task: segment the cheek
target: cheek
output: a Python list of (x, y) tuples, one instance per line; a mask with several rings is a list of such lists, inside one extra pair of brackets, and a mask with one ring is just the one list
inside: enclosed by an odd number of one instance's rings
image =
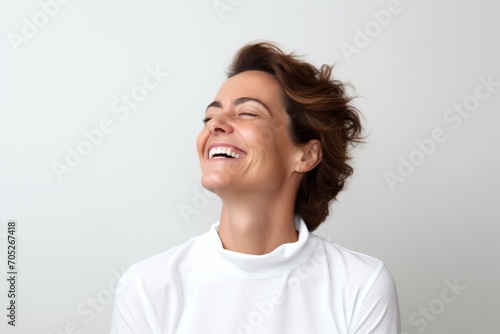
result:
[(255, 127), (248, 132), (248, 137), (254, 142), (256, 150), (264, 150), (274, 146), (282, 146), (284, 139), (288, 137), (288, 128), (286, 124), (276, 121), (271, 122), (264, 122), (255, 126)]

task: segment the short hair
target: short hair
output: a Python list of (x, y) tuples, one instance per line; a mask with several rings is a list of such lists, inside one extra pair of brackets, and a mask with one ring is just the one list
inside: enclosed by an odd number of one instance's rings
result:
[(275, 44), (268, 42), (252, 42), (241, 48), (236, 54), (227, 73), (228, 78), (245, 71), (255, 70), (272, 74), (278, 81), (282, 90), (282, 100), (287, 113), (290, 118), (290, 133), (295, 144), (300, 145), (315, 139), (320, 140), (322, 152), (321, 160), (315, 168), (305, 174), (296, 195), (294, 211), (305, 221), (309, 231), (313, 231), (329, 216), (330, 204), (344, 187), (347, 179), (352, 175), (353, 169), (350, 164), (350, 148), (363, 140), (361, 133), (362, 129), (359, 111), (349, 103), (354, 98), (347, 95), (346, 84), (331, 78), (332, 66), (324, 65), (318, 69), (312, 65), (301, 60), (292, 53), (286, 54)]

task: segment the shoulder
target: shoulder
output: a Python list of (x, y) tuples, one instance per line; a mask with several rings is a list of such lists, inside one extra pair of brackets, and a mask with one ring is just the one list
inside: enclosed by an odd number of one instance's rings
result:
[(166, 278), (178, 275), (183, 269), (183, 267), (189, 267), (189, 263), (193, 261), (196, 257), (194, 253), (202, 236), (196, 236), (179, 245), (173, 247), (163, 252), (132, 264), (125, 272), (120, 279), (122, 285), (130, 286), (130, 283), (133, 282), (132, 286), (137, 285), (144, 287), (149, 287), (163, 285)]
[(366, 254), (354, 251), (316, 236), (312, 237), (318, 239), (318, 244), (313, 256), (320, 260), (323, 257), (327, 264), (327, 266), (332, 278), (346, 288), (354, 290), (361, 294), (357, 296), (366, 295), (376, 289), (382, 294), (395, 292), (395, 284), (392, 275), (382, 260), (376, 258)]
[(351, 250), (335, 243), (330, 242), (318, 236), (312, 235), (312, 238), (316, 238), (317, 240), (316, 256), (324, 256), (330, 264), (334, 265), (337, 270), (342, 270), (354, 274), (367, 274), (380, 272), (384, 266), (383, 261), (369, 255)]
[(194, 249), (198, 247), (198, 242), (201, 236), (197, 236), (180, 245), (174, 247), (161, 253), (133, 264), (124, 273), (121, 277), (115, 291), (115, 301), (112, 326), (112, 333), (158, 333), (158, 324), (154, 316), (156, 311), (163, 312), (174, 306), (166, 302), (164, 298), (157, 297), (169, 295), (173, 297), (178, 292), (173, 283), (181, 281), (189, 272), (191, 265), (196, 258)]
[(151, 271), (155, 271), (160, 270), (166, 267), (174, 265), (179, 263), (179, 261), (185, 260), (188, 255), (197, 247), (197, 244), (201, 236), (196, 236), (179, 245), (173, 247), (163, 252), (150, 257), (136, 263), (135, 263), (138, 273), (147, 275)]
[(400, 326), (398, 301), (396, 287), (393, 277), (383, 261), (363, 253), (353, 251), (318, 237), (318, 245), (315, 256), (322, 255), (326, 260), (331, 279), (339, 294), (343, 296), (343, 300), (349, 302), (349, 307), (352, 311), (352, 321), (351, 325), (354, 333), (399, 333)]

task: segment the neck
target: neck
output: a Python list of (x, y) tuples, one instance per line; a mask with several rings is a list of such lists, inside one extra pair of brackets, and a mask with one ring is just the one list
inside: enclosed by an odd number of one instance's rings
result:
[(290, 198), (290, 195), (274, 196), (267, 198), (267, 196), (251, 196), (251, 198), (244, 198), (234, 196), (227, 196), (228, 200), (223, 199), (223, 203), (219, 228), (219, 234), (224, 248), (235, 252), (258, 255), (266, 254), (271, 252), (282, 244), (296, 242), (298, 239), (298, 233), (295, 229), (294, 220), (294, 202), (295, 198)]

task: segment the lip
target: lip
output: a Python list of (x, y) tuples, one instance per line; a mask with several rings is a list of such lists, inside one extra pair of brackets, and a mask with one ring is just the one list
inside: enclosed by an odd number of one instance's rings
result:
[(205, 153), (205, 158), (208, 160), (214, 160), (209, 158), (209, 153), (212, 148), (217, 147), (229, 147), (241, 156), (238, 158), (242, 158), (246, 153), (245, 151), (239, 148), (234, 145), (228, 143), (220, 142), (216, 142), (218, 143), (213, 143), (206, 148)]

